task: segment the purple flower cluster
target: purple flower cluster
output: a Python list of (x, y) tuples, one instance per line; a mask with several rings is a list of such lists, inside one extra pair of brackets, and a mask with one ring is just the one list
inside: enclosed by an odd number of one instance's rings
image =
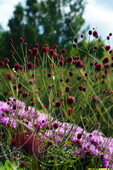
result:
[(0, 101), (0, 123), (2, 123), (4, 125), (9, 125), (13, 128), (17, 127), (17, 125), (18, 125), (16, 120), (15, 119), (15, 118), (21, 120), (25, 123), (30, 127), (36, 126), (36, 125), (40, 127), (41, 130), (42, 128), (42, 127), (46, 126), (48, 122), (48, 120), (47, 122), (48, 116), (44, 114), (37, 111), (36, 110), (34, 107), (29, 106), (27, 107), (24, 102), (20, 101), (21, 100), (16, 100), (12, 97), (10, 97), (8, 102), (6, 102)]
[[(96, 156), (101, 158), (102, 160), (102, 167), (105, 168), (113, 168), (113, 138), (108, 137), (110, 138), (105, 137), (103, 133), (97, 130), (93, 130), (92, 132), (88, 132), (82, 128), (73, 124), (64, 122), (63, 123), (56, 119), (46, 114), (38, 112), (34, 107), (29, 106), (27, 107), (24, 102), (22, 102), (18, 100), (16, 100), (12, 97), (10, 97), (8, 102), (6, 102), (0, 101), (0, 123), (4, 125), (5, 126), (10, 126), (15, 129), (18, 125), (18, 123), (15, 119), (15, 118), (20, 120), (27, 124), (29, 127), (33, 127), (34, 128), (38, 127), (38, 133), (43, 136), (45, 140), (49, 139), (58, 144), (61, 143), (64, 148), (68, 147), (69, 142), (71, 143), (71, 147), (70, 152), (71, 152), (79, 157), (84, 159), (88, 156)], [(44, 133), (42, 130), (45, 129)]]

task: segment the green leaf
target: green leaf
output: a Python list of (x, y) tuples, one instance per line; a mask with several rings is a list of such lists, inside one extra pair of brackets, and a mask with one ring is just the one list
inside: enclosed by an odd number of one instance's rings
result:
[(5, 166), (1, 166), (3, 167), (0, 167), (0, 170), (6, 170)]
[(1, 161), (0, 162), (0, 167), (4, 166), (3, 165)]
[(11, 167), (11, 166), (8, 160), (6, 160), (5, 163), (5, 167), (7, 168)]

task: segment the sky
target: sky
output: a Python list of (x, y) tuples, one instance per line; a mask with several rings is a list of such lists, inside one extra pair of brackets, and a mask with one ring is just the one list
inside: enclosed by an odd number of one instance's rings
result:
[[(99, 34), (102, 37), (103, 41), (110, 32), (113, 33), (113, 0), (86, 0), (87, 2), (84, 13), (83, 17), (84, 17), (86, 24), (84, 25), (89, 25), (91, 29), (94, 28), (96, 28)], [(21, 2), (24, 6), (26, 0), (0, 0), (0, 24), (2, 25), (3, 29), (7, 30), (8, 29), (7, 24), (9, 19), (12, 17), (15, 6), (18, 2)], [(113, 38), (111, 38), (111, 42), (113, 45)]]
[(7, 24), (9, 19), (13, 16), (13, 12), (15, 8), (15, 4), (16, 6), (20, 1), (24, 6), (25, 4), (25, 0), (0, 0), (0, 25), (2, 25), (2, 27), (6, 30), (8, 30)]
[[(113, 33), (113, 21), (112, 23), (113, 19), (113, 0), (87, 0), (87, 3), (84, 14), (83, 16), (86, 22), (86, 24), (90, 25), (91, 30), (92, 28), (96, 28), (96, 29), (101, 37), (102, 37), (103, 40), (105, 40), (109, 33)], [(110, 41), (110, 44), (113, 45), (113, 36)]]

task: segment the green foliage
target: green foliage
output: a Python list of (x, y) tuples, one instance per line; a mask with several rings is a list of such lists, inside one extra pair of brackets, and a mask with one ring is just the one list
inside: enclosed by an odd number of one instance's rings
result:
[(23, 168), (19, 168), (19, 166), (15, 163), (17, 162), (12, 161), (14, 162), (9, 162), (7, 159), (4, 164), (4, 166), (2, 162), (0, 162), (0, 170), (15, 170), (13, 169), (18, 170), (23, 170)]

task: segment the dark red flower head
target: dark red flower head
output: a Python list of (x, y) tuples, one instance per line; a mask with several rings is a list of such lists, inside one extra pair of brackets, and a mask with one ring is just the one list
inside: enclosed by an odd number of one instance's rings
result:
[(27, 64), (27, 68), (30, 69), (34, 68), (34, 64), (32, 62), (28, 62)]
[(109, 68), (110, 65), (108, 63), (104, 63), (104, 67), (105, 69)]
[(22, 96), (23, 98), (27, 98), (28, 97), (28, 93), (24, 92), (23, 91)]
[(76, 44), (72, 44), (72, 45), (75, 49), (77, 46)]
[(5, 63), (8, 63), (9, 62), (9, 58), (5, 58), (3, 59)]
[(63, 104), (59, 101), (56, 101), (55, 103), (55, 107), (61, 107), (62, 105)]
[(74, 96), (68, 96), (67, 99), (67, 104), (69, 105), (73, 105), (74, 104), (76, 100), (75, 100)]
[(9, 39), (9, 43), (12, 44), (13, 44), (13, 39)]
[(61, 82), (63, 82), (63, 79), (61, 78), (58, 80)]
[(109, 51), (111, 47), (108, 45), (105, 47), (106, 52), (107, 51)]
[(113, 52), (113, 50), (109, 50), (109, 54), (112, 54)]
[(95, 52), (99, 49), (98, 48), (97, 46), (94, 46), (94, 50)]
[(59, 63), (60, 66), (62, 67), (64, 64), (64, 60), (60, 60)]
[(79, 60), (80, 60), (80, 57), (78, 56), (73, 56), (73, 60), (76, 60), (74, 61)]
[(105, 94), (109, 93), (108, 92), (108, 88), (105, 88), (105, 90), (104, 88), (102, 92)]
[(21, 88), (19, 91), (20, 94), (23, 94), (24, 92), (23, 88), (22, 90)]
[(35, 47), (38, 48), (39, 48), (39, 44), (37, 43), (35, 43)]
[(42, 52), (44, 53), (48, 53), (49, 51), (49, 47), (48, 46), (44, 46), (43, 48), (42, 46)]
[(82, 86), (82, 91), (84, 91), (84, 93), (87, 89), (88, 88), (84, 86), (83, 88)]
[(106, 39), (109, 40), (110, 38), (110, 36), (107, 36)]
[(62, 49), (60, 52), (61, 54), (65, 54), (66, 53), (66, 49)]
[(54, 55), (55, 52), (54, 49), (50, 49), (49, 52), (50, 55)]
[(75, 142), (79, 148), (80, 146), (81, 148), (82, 144), (80, 140), (76, 140), (76, 142)]
[(97, 31), (93, 31), (93, 36), (96, 38), (98, 38), (98, 32)]
[(21, 36), (19, 40), (20, 43), (24, 43), (24, 40)]
[(40, 61), (38, 57), (35, 57), (35, 60), (38, 64)]
[(19, 64), (15, 64), (14, 67), (16, 71), (19, 71), (20, 69), (20, 65)]
[(12, 55), (14, 55), (14, 51), (12, 50), (11, 50), (8, 52)]
[(88, 33), (90, 35), (92, 35), (92, 31), (90, 29)]
[(35, 57), (36, 56), (38, 55), (38, 48), (33, 48), (32, 53)]
[(4, 90), (4, 95), (7, 96), (9, 92), (6, 90), (5, 92)]
[(98, 97), (97, 96), (93, 96), (92, 99), (93, 102), (98, 102)]
[(109, 62), (109, 58), (108, 57), (104, 57), (103, 62), (104, 63), (108, 63)]
[(60, 92), (57, 92), (56, 94), (59, 99), (60, 96)]
[(26, 163), (22, 161), (20, 164), (21, 169), (22, 168), (26, 167)]
[(84, 36), (85, 35), (81, 34), (81, 38), (84, 38)]
[(81, 80), (82, 78), (82, 76), (77, 76), (77, 80)]
[(0, 67), (4, 67), (4, 62), (2, 61), (0, 61)]
[(27, 54), (28, 56), (32, 55), (32, 50), (30, 49), (28, 49)]
[(79, 85), (78, 87), (81, 92), (83, 87), (82, 86), (82, 85)]
[(95, 70), (98, 72), (101, 71), (102, 67), (102, 64), (97, 63), (95, 66)]
[(105, 69), (104, 71), (106, 75), (109, 74), (110, 74), (110, 69)]
[(101, 77), (104, 78), (107, 76), (104, 74), (102, 74)]
[(90, 66), (93, 66), (95, 64), (92, 62), (91, 61)]
[(74, 74), (72, 71), (69, 71), (68, 73), (71, 78)]
[(70, 55), (67, 59), (68, 64), (69, 63), (72, 63), (73, 61), (73, 57), (71, 56)]
[(58, 60), (63, 60), (64, 62), (64, 57), (60, 55), (57, 56)]
[(74, 38), (74, 42), (77, 43), (78, 42), (78, 38)]
[(53, 74), (52, 73), (48, 73), (47, 76), (50, 78)]
[(35, 80), (31, 79), (33, 80), (29, 80), (29, 84), (31, 85), (35, 84)]
[(17, 85), (15, 83), (13, 86), (14, 91), (15, 90), (17, 89)]
[(83, 106), (79, 106), (79, 109), (82, 110), (83, 108)]
[(70, 81), (70, 79), (68, 78), (66, 78), (66, 83), (69, 83)]
[(59, 48), (58, 47), (58, 45), (56, 44), (54, 44), (53, 49)]
[(10, 73), (6, 73), (6, 76), (9, 81), (12, 81), (13, 75)]
[(26, 43), (25, 41), (24, 46), (27, 47), (27, 42)]
[(84, 64), (82, 60), (76, 60), (75, 63), (76, 67), (81, 68), (85, 65)]
[(29, 76), (32, 78), (36, 77), (35, 76), (35, 74), (33, 73)]
[(51, 84), (48, 86), (50, 89), (54, 87), (54, 84)]
[(67, 86), (66, 85), (65, 90), (67, 93), (70, 92), (70, 88), (71, 87)]
[(84, 73), (85, 77), (88, 77), (88, 73), (86, 73), (88, 72)]
[(49, 49), (49, 45), (48, 44), (44, 44), (44, 47), (48, 47)]
[(20, 83), (18, 84), (18, 88), (22, 88), (23, 85)]

